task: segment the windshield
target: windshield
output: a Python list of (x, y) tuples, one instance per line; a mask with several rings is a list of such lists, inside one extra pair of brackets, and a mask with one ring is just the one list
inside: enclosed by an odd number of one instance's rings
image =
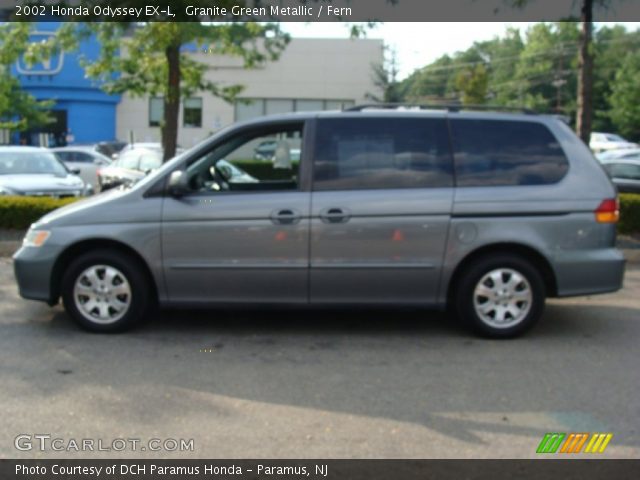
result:
[(0, 175), (31, 174), (50, 174), (58, 176), (66, 176), (69, 172), (59, 160), (53, 154), (49, 152), (27, 151), (23, 152), (17, 151), (9, 151), (5, 152), (0, 152)]
[(605, 137), (606, 137), (608, 141), (615, 142), (625, 142), (625, 140), (623, 138), (618, 135), (612, 134), (606, 134)]

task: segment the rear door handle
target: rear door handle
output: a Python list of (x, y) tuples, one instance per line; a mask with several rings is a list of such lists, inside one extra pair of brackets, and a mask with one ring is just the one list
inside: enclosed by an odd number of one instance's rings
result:
[(322, 210), (319, 214), (321, 220), (325, 223), (346, 223), (350, 219), (350, 215), (348, 209), (334, 207), (330, 207)]
[(298, 223), (301, 219), (301, 213), (294, 209), (282, 209), (274, 211), (271, 215), (271, 219), (274, 224), (287, 225), (294, 224)]

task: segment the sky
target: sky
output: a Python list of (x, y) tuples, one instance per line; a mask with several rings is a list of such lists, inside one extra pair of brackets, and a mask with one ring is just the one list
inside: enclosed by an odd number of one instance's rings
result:
[[(384, 40), (385, 44), (396, 51), (400, 71), (398, 80), (402, 80), (416, 69), (425, 66), (443, 55), (466, 49), (476, 41), (489, 40), (497, 36), (502, 36), (509, 26), (520, 28), (523, 32), (535, 22), (506, 23), (502, 22), (465, 22), (409, 23), (402, 23), (387, 23), (379, 24), (367, 33), (367, 38), (375, 38)], [(315, 23), (303, 23), (283, 22), (280, 26), (294, 38), (349, 38), (349, 29), (345, 24), (321, 22)], [(640, 29), (640, 22), (623, 24), (630, 30)]]

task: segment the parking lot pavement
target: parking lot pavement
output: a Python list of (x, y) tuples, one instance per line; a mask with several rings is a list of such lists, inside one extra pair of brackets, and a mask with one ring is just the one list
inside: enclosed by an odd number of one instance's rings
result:
[[(640, 347), (640, 268), (628, 270), (625, 289), (615, 294), (550, 302), (541, 324), (525, 338), (511, 341), (477, 340), (451, 323), (444, 314), (422, 311), (248, 311), (164, 312), (139, 331), (118, 335), (98, 335), (80, 332), (61, 309), (19, 299), (9, 258), (0, 258), (0, 456), (98, 458), (120, 457), (187, 458), (360, 458), (532, 457), (545, 432), (612, 432), (614, 436), (604, 457), (638, 457), (640, 453)], [(100, 439), (109, 447), (113, 439), (194, 439), (194, 452), (90, 452), (16, 451), (13, 441), (19, 434), (44, 434), (68, 440)]]

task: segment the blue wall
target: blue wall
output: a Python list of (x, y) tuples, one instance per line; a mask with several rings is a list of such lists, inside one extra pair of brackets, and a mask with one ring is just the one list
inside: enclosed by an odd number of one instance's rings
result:
[[(100, 89), (98, 83), (85, 77), (84, 70), (80, 64), (80, 58), (90, 61), (97, 58), (100, 50), (99, 44), (94, 37), (81, 44), (77, 51), (52, 58), (47, 64), (37, 64), (31, 67), (27, 66), (22, 60), (12, 67), (12, 72), (19, 80), (23, 88), (40, 100), (49, 99), (56, 101), (53, 110), (67, 110), (67, 126), (74, 138), (73, 143), (90, 143), (101, 141), (115, 140), (116, 108), (121, 96), (104, 94)], [(38, 32), (55, 32), (60, 22), (41, 22), (36, 24), (32, 41), (40, 41), (48, 36)]]

